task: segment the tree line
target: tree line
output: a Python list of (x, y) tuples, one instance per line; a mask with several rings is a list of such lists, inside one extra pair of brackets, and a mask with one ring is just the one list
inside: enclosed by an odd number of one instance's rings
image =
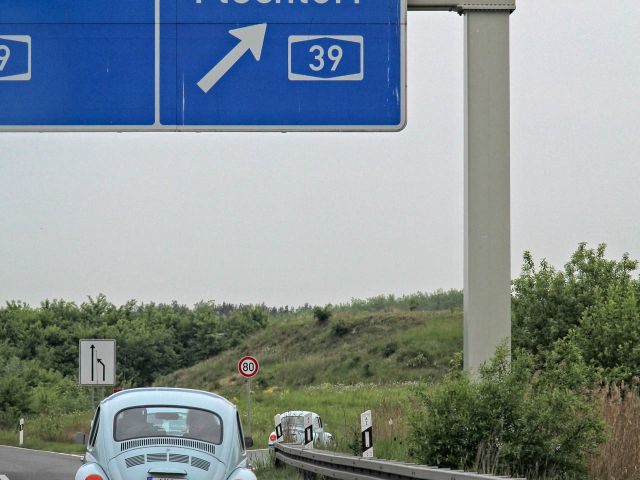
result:
[(18, 301), (8, 302), (0, 311), (0, 424), (14, 423), (17, 415), (49, 410), (65, 412), (88, 406), (87, 391), (78, 386), (78, 339), (113, 338), (117, 343), (117, 380), (120, 387), (135, 387), (151, 385), (156, 377), (189, 366), (239, 344), (243, 338), (268, 324), (270, 312), (263, 306), (217, 305), (213, 302), (201, 302), (190, 308), (175, 302), (170, 304), (140, 304), (132, 300), (121, 306), (114, 305), (102, 294), (79, 305), (62, 300), (44, 301), (37, 309)]

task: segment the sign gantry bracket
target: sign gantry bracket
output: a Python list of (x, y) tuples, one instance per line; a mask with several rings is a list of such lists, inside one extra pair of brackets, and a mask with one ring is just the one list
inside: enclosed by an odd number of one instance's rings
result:
[(466, 11), (471, 10), (506, 10), (510, 12), (514, 11), (516, 7), (515, 0), (467, 0), (463, 1), (447, 0), (408, 0), (408, 11), (450, 11), (462, 14)]

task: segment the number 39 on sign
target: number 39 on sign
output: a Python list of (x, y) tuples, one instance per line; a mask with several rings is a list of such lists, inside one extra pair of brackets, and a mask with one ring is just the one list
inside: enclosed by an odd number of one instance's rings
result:
[(259, 365), (258, 361), (254, 358), (250, 356), (246, 356), (241, 359), (238, 363), (238, 371), (242, 376), (246, 378), (250, 378), (254, 376), (258, 373), (259, 369)]

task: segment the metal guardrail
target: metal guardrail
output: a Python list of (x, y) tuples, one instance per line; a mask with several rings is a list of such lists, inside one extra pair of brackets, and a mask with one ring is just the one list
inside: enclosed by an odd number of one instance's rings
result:
[(411, 479), (434, 480), (527, 480), (525, 479), (513, 479), (508, 477), (487, 475), (457, 470), (397, 462), (363, 458), (349, 455), (314, 449), (304, 449), (300, 446), (275, 444), (274, 448), (277, 460), (306, 472), (305, 478), (311, 475), (321, 475), (327, 478), (343, 480), (402, 480)]

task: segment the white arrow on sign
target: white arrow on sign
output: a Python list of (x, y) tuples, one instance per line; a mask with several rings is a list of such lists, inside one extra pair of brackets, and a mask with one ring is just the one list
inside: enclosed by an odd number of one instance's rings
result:
[(260, 59), (267, 27), (267, 23), (263, 23), (231, 30), (228, 32), (240, 40), (240, 41), (220, 62), (199, 81), (197, 85), (202, 89), (204, 93), (208, 93), (213, 87), (237, 62), (249, 49), (258, 62)]

